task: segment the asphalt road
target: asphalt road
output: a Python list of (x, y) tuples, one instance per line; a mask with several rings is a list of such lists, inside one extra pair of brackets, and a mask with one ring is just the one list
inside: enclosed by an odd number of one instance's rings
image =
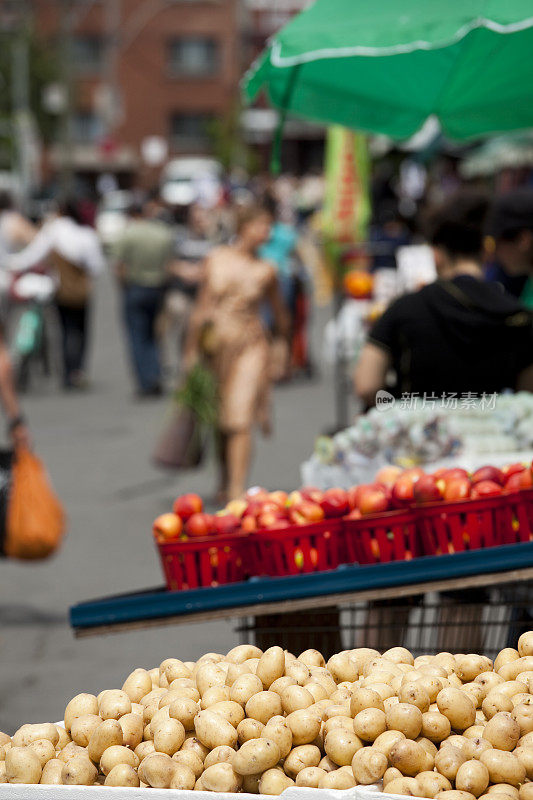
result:
[[(147, 630), (75, 641), (67, 621), (68, 607), (79, 601), (161, 585), (162, 575), (150, 534), (152, 518), (170, 508), (175, 495), (189, 490), (212, 496), (215, 484), (213, 463), (197, 471), (171, 475), (159, 472), (149, 464), (149, 456), (167, 411), (168, 401), (134, 402), (132, 395), (117, 300), (112, 284), (105, 278), (99, 286), (94, 316), (92, 365), (93, 387), (87, 394), (62, 394), (54, 385), (36, 386), (24, 403), (35, 436), (36, 451), (43, 457), (69, 515), (69, 534), (60, 553), (48, 562), (32, 565), (0, 561), (0, 730), (12, 731), (24, 722), (54, 721), (62, 717), (66, 702), (77, 692), (120, 687), (127, 674), (137, 666), (150, 668), (170, 656), (194, 660), (206, 651), (226, 651), (239, 642), (232, 620)], [(270, 441), (258, 439), (251, 483), (273, 488), (296, 487), (299, 483), (299, 465), (310, 452), (315, 435), (333, 422), (333, 393), (328, 371), (317, 381), (297, 383), (275, 390), (275, 431)], [(323, 311), (314, 332), (319, 338)]]

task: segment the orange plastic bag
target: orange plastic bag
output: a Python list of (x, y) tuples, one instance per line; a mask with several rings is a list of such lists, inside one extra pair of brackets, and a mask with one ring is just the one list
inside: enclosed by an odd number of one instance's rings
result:
[(6, 536), (4, 548), (6, 556), (21, 559), (44, 559), (56, 551), (60, 544), (64, 533), (66, 520), (63, 508), (53, 490), (41, 461), (32, 453), (26, 449), (21, 449), (16, 452), (13, 465), (11, 487), (6, 520)]

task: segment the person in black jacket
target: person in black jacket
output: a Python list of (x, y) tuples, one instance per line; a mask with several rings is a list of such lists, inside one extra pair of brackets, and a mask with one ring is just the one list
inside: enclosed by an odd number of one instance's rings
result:
[[(515, 297), (505, 292), (499, 284), (484, 281), (482, 268), (483, 226), (488, 208), (488, 201), (481, 194), (463, 191), (453, 196), (433, 215), (430, 225), (430, 241), (434, 250), (438, 280), (416, 292), (399, 297), (375, 323), (360, 356), (354, 375), (355, 392), (369, 405), (374, 405), (377, 390), (386, 389), (398, 397), (407, 394), (432, 396), (493, 393), (508, 389), (533, 391), (533, 318)], [(387, 378), (393, 370), (395, 380), (387, 386)]]

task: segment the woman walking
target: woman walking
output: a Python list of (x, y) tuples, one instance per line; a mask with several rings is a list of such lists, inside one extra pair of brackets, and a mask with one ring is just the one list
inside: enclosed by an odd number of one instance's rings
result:
[(275, 333), (286, 340), (288, 323), (280, 292), (275, 267), (257, 256), (258, 249), (268, 240), (272, 219), (265, 209), (255, 206), (242, 209), (238, 214), (236, 238), (232, 245), (215, 248), (206, 260), (205, 276), (196, 307), (193, 313), (185, 352), (187, 368), (202, 358), (210, 366), (218, 382), (219, 407), (218, 412), (219, 458), (221, 477), (220, 501), (237, 498), (244, 493), (251, 457), (253, 425), (258, 422), (265, 435), (270, 432), (269, 402), (270, 378), (270, 343), (261, 320), (261, 303), (268, 300), (273, 312)]

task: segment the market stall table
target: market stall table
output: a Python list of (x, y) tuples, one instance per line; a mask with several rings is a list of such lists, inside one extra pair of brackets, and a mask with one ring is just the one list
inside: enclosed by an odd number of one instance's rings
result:
[(355, 602), (386, 601), (423, 595), (429, 592), (446, 592), (492, 588), (522, 582), (526, 587), (533, 577), (533, 541), (479, 550), (368, 566), (347, 565), (331, 571), (278, 578), (256, 578), (245, 582), (178, 592), (155, 589), (109, 597), (77, 604), (70, 609), (70, 620), (76, 636), (81, 637), (149, 627), (191, 623), (224, 618), (243, 618), (345, 606)]

